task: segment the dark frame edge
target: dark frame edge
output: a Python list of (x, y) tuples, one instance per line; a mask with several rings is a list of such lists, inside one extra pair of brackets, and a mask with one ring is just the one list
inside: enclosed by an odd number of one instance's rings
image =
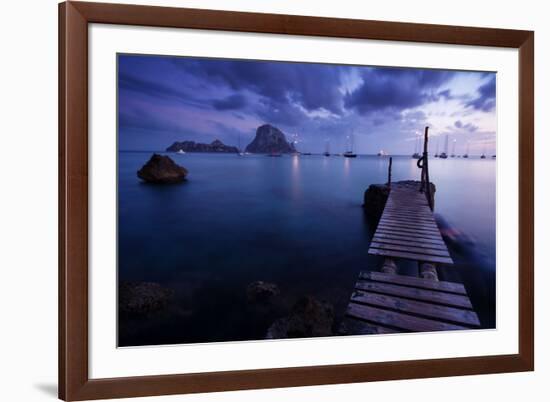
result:
[[(97, 3), (71, 2), (59, 3), (59, 330), (59, 398), (65, 400), (81, 400), (161, 395), (331, 384), (530, 371), (534, 370), (534, 148), (534, 32), (527, 31), (368, 21), (173, 8)], [(228, 30), (240, 31), (407, 41), (511, 47), (519, 49), (519, 219), (520, 223), (519, 250), (519, 354), (441, 359), (238, 371), (98, 379), (88, 379), (88, 256), (87, 252), (88, 208), (87, 100), (88, 94), (88, 26), (89, 22)], [(400, 28), (398, 33), (389, 34), (389, 27)], [(343, 21), (352, 24), (344, 29), (339, 27)], [(318, 24), (317, 28), (302, 28), (313, 23)], [(262, 24), (253, 22), (262, 19)]]
[(519, 173), (518, 177), (519, 199), (519, 259), (518, 263), (520, 268), (519, 273), (519, 355), (530, 372), (535, 369), (534, 309), (534, 92), (534, 45), (535, 33), (529, 30), (528, 35), (519, 47), (519, 128), (520, 139), (519, 144)]
[(88, 117), (87, 103), (88, 89), (87, 47), (88, 37), (88, 24), (86, 19), (74, 6), (73, 1), (58, 4), (59, 31), (59, 158), (58, 162), (59, 176), (59, 220), (58, 224), (59, 240), (59, 287), (58, 292), (59, 338), (58, 397), (64, 400), (78, 400), (82, 390), (88, 382), (88, 238), (88, 149), (87, 137)]
[(67, 352), (65, 347), (66, 339), (66, 320), (64, 317), (64, 312), (66, 303), (65, 294), (66, 287), (65, 276), (66, 266), (64, 258), (65, 252), (65, 209), (66, 205), (65, 200), (66, 188), (64, 179), (66, 174), (65, 165), (65, 110), (64, 106), (65, 96), (65, 84), (66, 76), (65, 65), (66, 53), (65, 49), (66, 35), (65, 23), (66, 7), (66, 3), (60, 3), (58, 7), (58, 92), (58, 196), (58, 304), (58, 395), (60, 399), (66, 399), (66, 365), (65, 360)]

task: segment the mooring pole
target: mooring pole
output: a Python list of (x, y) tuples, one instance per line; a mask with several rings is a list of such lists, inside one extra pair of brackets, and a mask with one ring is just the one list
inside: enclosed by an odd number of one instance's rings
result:
[(388, 179), (387, 184), (391, 189), (391, 185), (392, 167), (392, 157), (389, 158), (388, 175)]
[(423, 164), (422, 166), (424, 171), (424, 175), (426, 190), (426, 195), (430, 209), (433, 211), (433, 205), (431, 192), (431, 188), (429, 176), (428, 161), (428, 131), (429, 127), (427, 125), (425, 128), (424, 140), (423, 159)]

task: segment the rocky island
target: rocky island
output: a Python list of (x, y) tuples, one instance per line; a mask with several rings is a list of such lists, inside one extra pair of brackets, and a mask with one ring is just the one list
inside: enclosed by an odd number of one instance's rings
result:
[(284, 133), (277, 128), (269, 124), (265, 124), (257, 128), (255, 137), (251, 143), (246, 148), (246, 152), (253, 153), (292, 153), (297, 151), (292, 143), (288, 143), (284, 134)]
[(149, 160), (137, 173), (138, 177), (148, 183), (167, 184), (184, 181), (188, 173), (187, 169), (175, 163), (170, 157), (157, 154), (154, 154)]
[(215, 153), (238, 153), (239, 151), (238, 147), (225, 145), (222, 141), (216, 139), (212, 143), (208, 144), (202, 143), (197, 143), (193, 141), (189, 141), (175, 142), (165, 150), (168, 152), (177, 152), (181, 151), (186, 152), (192, 152)]

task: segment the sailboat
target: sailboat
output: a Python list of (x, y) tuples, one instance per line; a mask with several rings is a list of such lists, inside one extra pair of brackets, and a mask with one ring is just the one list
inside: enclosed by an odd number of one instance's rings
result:
[(241, 144), (240, 133), (238, 136), (238, 156), (243, 156), (245, 155), (242, 150), (241, 148)]
[(347, 137), (350, 148), (343, 154), (344, 157), (353, 158), (357, 157), (357, 154), (353, 153), (353, 145), (354, 140), (353, 133), (349, 136)]
[(453, 158), (457, 155), (455, 155), (456, 143), (456, 139), (453, 139), (452, 149), (451, 158)]
[(382, 149), (378, 152), (377, 156), (382, 157), (389, 155), (387, 153), (387, 152)]
[(436, 158), (440, 157), (439, 156), (439, 137), (437, 137), (436, 150), (436, 152), (434, 156)]
[(485, 159), (486, 158), (485, 153), (485, 148), (486, 148), (484, 144), (482, 155), (480, 157), (481, 159)]
[(323, 155), (328, 157), (329, 155), (330, 157), (330, 145), (329, 140), (326, 140), (325, 143), (325, 153), (324, 151)]
[(467, 143), (466, 152), (463, 156), (463, 158), (467, 158), (469, 157), (468, 153), (469, 155), (469, 140)]
[(413, 158), (417, 159), (421, 157), (420, 153), (419, 155), (420, 141), (420, 137), (418, 134), (415, 141), (415, 150), (412, 156), (412, 158)]
[(292, 143), (294, 150), (291, 154), (293, 156), (298, 156), (303, 155), (297, 149), (298, 138), (298, 134), (294, 134), (293, 137)]
[(180, 154), (185, 154), (186, 152), (181, 149), (179, 149), (177, 153)]
[(449, 156), (447, 156), (448, 148), (448, 135), (446, 135), (445, 139), (445, 143), (444, 152), (442, 152), (439, 156), (439, 158), (445, 159)]

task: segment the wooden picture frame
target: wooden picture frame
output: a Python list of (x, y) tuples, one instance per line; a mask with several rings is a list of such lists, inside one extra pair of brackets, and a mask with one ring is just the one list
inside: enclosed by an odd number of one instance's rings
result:
[[(329, 384), (525, 371), (534, 369), (534, 111), (534, 32), (526, 31), (312, 17), (112, 4), (66, 2), (59, 5), (59, 398), (66, 400), (77, 400), (127, 397)], [(363, 39), (501, 47), (519, 49), (519, 239), (519, 354), (506, 355), (303, 367), (102, 379), (90, 379), (88, 371), (88, 26), (92, 23), (199, 29)]]

